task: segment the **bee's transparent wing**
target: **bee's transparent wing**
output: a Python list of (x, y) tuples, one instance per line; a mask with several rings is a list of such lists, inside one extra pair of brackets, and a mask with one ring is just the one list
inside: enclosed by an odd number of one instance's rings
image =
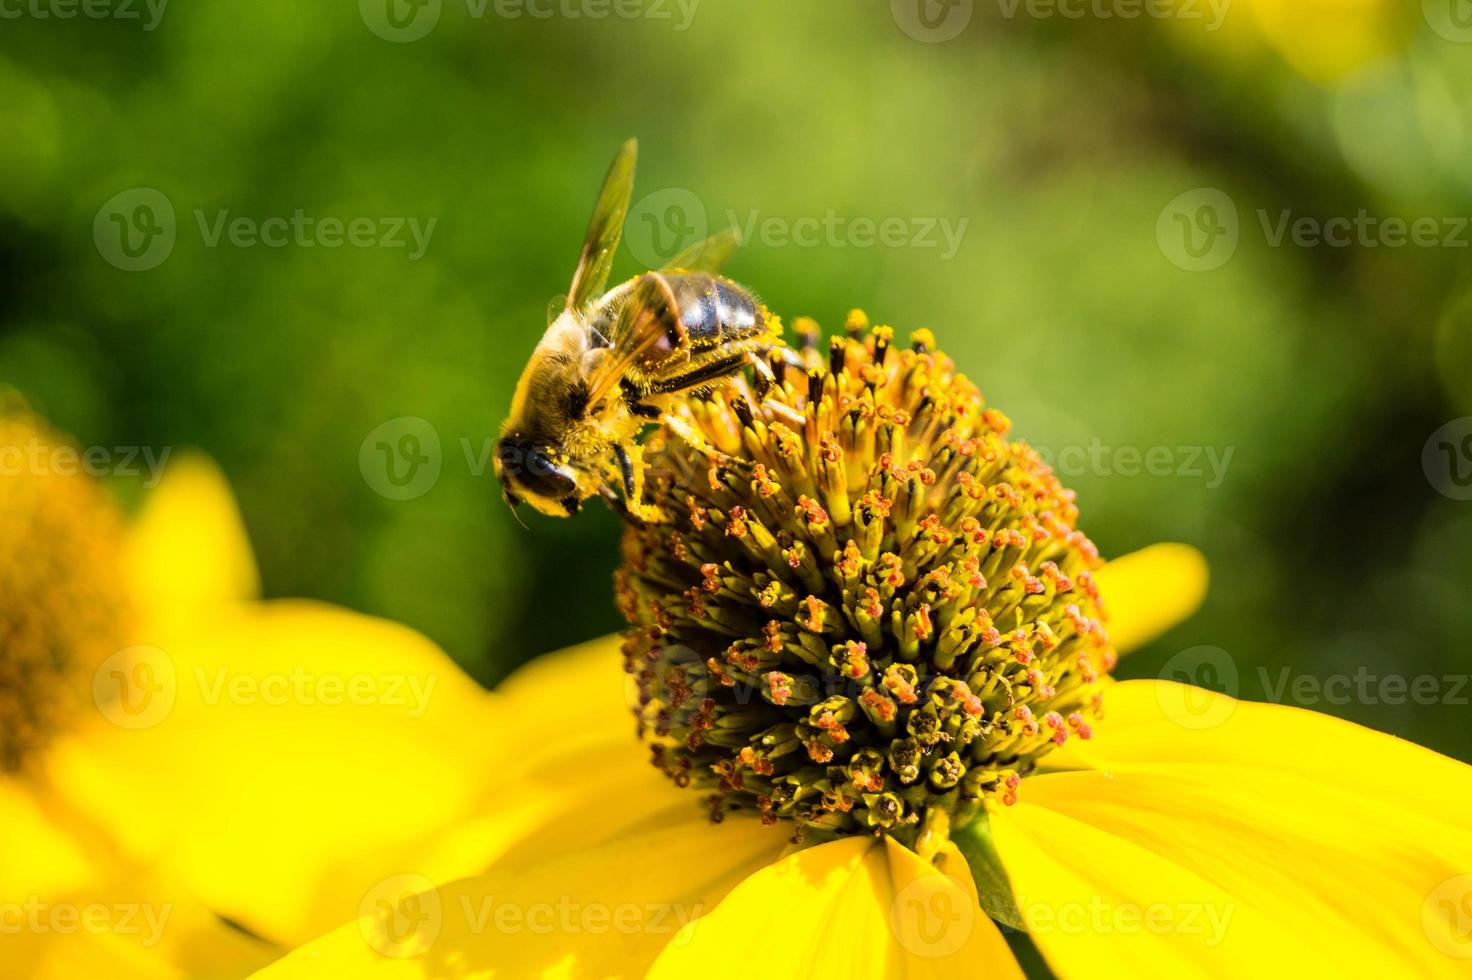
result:
[(718, 274), (739, 245), (739, 239), (735, 230), (728, 228), (687, 248), (673, 258), (663, 267), (663, 271), (691, 271)]
[(637, 140), (631, 138), (621, 146), (608, 172), (598, 198), (566, 300), (565, 309), (583, 309), (601, 294), (607, 282), (630, 204), (637, 153)]
[(567, 295), (559, 294), (552, 297), (549, 301), (547, 307), (546, 323), (549, 327), (567, 308)]
[(649, 272), (639, 277), (632, 286), (611, 327), (609, 340), (611, 349), (600, 365), (587, 379), (590, 403), (595, 403), (614, 389), (627, 375), (630, 368), (636, 364), (659, 358), (662, 350), (666, 356), (673, 352), (668, 340), (678, 332), (679, 306), (668, 280), (660, 272)]

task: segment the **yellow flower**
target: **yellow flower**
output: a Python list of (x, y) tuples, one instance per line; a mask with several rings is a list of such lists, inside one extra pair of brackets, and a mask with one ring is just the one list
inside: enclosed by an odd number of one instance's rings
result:
[(1218, 0), (1214, 3), (1177, 1), (1175, 22), (1177, 39), (1192, 44), (1201, 55), (1237, 60), (1266, 48), (1300, 75), (1320, 85), (1332, 86), (1371, 66), (1401, 55), (1424, 24), (1419, 3), (1407, 3), (1402, 0)]
[(24, 408), (9, 402), (0, 407), (0, 789), (0, 910), (7, 964), (27, 976), (241, 976), (356, 911), (339, 912), (411, 854), (423, 866), (460, 874), (485, 864), (489, 852), (439, 859), (420, 846), (483, 809), (483, 774), (495, 766), (496, 739), (466, 739), (465, 725), (489, 732), (492, 699), (427, 640), (400, 626), (311, 601), (260, 600), (257, 576), (238, 510), (217, 468), (200, 456), (173, 459), (130, 527), (104, 492), (82, 473), (79, 452)]
[[(1314, 975), (1466, 975), (1457, 917), (1472, 887), (1472, 838), (1466, 827), (1472, 769), (1415, 746), (1313, 712), (1242, 702), (1169, 681), (1110, 681), (1114, 650), (1144, 641), (1196, 609), (1206, 589), (1205, 562), (1189, 547), (1161, 544), (1102, 568), (1073, 522), (1071, 498), (1027, 447), (1001, 438), (1007, 426), (921, 332), (903, 352), (856, 316), (827, 359), (759, 393), (742, 387), (679, 407), (702, 445), (655, 436), (644, 454), (669, 521), (628, 530), (619, 594), (631, 632), (531, 664), (500, 689), (521, 739), (500, 773), (508, 806), (538, 815), (481, 874), (435, 886), (432, 873), (385, 882), (377, 908), (268, 967), (262, 977), (929, 977), (1021, 976), (999, 924), (1024, 930), (1060, 976), (1251, 975), (1270, 969)], [(655, 765), (628, 738), (631, 707)]]

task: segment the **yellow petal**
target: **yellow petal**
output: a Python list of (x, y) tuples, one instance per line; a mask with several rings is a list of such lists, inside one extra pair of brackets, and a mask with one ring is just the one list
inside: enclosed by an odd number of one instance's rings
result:
[(1125, 653), (1144, 645), (1194, 614), (1205, 598), (1209, 575), (1205, 559), (1197, 550), (1187, 545), (1166, 543), (1151, 546), (1113, 560), (1094, 574), (1103, 600), (1109, 636), (1120, 653)]
[[(635, 731), (634, 709), (638, 696), (637, 687), (623, 668), (622, 636), (610, 635), (537, 658), (519, 669), (495, 688), (497, 694), (504, 697), (528, 724), (536, 726), (536, 744), (576, 739), (588, 733), (617, 732), (631, 736)], [(579, 724), (568, 724), (568, 711), (575, 712)]]
[(1313, 712), (1238, 702), (1215, 729), (1192, 729), (1171, 721), (1169, 708), (1182, 694), (1159, 682), (1129, 682), (1110, 689), (1107, 716), (1091, 742), (1065, 746), (1072, 762), (1100, 768), (1035, 776), (1022, 784), (1019, 805), (994, 811), (991, 831), (1035, 943), (1062, 976), (1232, 973), (1304, 971), (1313, 975), (1466, 975), (1466, 944), (1456, 942), (1466, 909), (1472, 906), (1472, 840), (1464, 816), (1472, 802), (1472, 769), (1415, 746)]
[(1208, 765), (1249, 766), (1295, 778), (1308, 779), (1399, 802), (1432, 817), (1455, 819), (1472, 798), (1472, 767), (1407, 741), (1320, 713), (1292, 707), (1243, 701), (1186, 684), (1155, 680), (1131, 680), (1111, 685), (1104, 697), (1105, 719), (1095, 726), (1092, 740), (1071, 739), (1048, 755), (1049, 765), (1058, 768), (1097, 768), (1115, 772), (1195, 770)]
[(801, 850), (747, 878), (708, 915), (686, 926), (664, 950), (648, 976), (653, 980), (759, 976), (772, 978), (1021, 977), (1021, 971), (994, 924), (980, 911), (963, 858), (951, 851), (944, 872), (893, 841), (863, 837), (845, 839)]
[(176, 883), (167, 883), (139, 871), (132, 871), (87, 890), (48, 896), (35, 896), (7, 906), (8, 925), (24, 925), (19, 929), (7, 928), (4, 945), (7, 974), (35, 980), (74, 980), (85, 977), (112, 980), (218, 980), (246, 977), (280, 955), (280, 950), (242, 933), (187, 896)]
[[(714, 826), (685, 800), (600, 846), (584, 847), (566, 839), (560, 855), (534, 864), (502, 868), (406, 897), (404, 892), (430, 884), (414, 875), (386, 881), (363, 897), (364, 917), (310, 943), (260, 974), (264, 978), (317, 977), (439, 978), (447, 976), (484, 978), (576, 977), (580, 980), (642, 977), (662, 948), (680, 935), (684, 924), (708, 911), (744, 877), (775, 859), (791, 832), (787, 828), (765, 827), (752, 818), (732, 818)], [(583, 815), (591, 827), (600, 819), (596, 811)]]
[(104, 703), (97, 719), (52, 752), (53, 782), (71, 804), (109, 830), (138, 860), (163, 860), (214, 907), (273, 941), (297, 942), (346, 920), (345, 905), (381, 875), (398, 851), (479, 813), (510, 741), (497, 720), (496, 703), (429, 641), (402, 626), (314, 603), (287, 601), (238, 607), (217, 620), (215, 632), (167, 649), (144, 650), (143, 662), (117, 671), (117, 699)]
[(42, 789), (35, 780), (5, 776), (0, 781), (0, 932), (6, 975), (43, 980), (102, 977), (112, 980), (241, 977), (271, 961), (280, 951), (229, 927), (197, 903), (180, 883), (119, 864), (104, 836), (95, 834)]
[(141, 610), (143, 635), (153, 638), (167, 635), (189, 623), (215, 603), (256, 597), (260, 593), (258, 576), (243, 521), (224, 475), (212, 461), (199, 454), (186, 454), (167, 461), (159, 485), (150, 493), (130, 530), (124, 564)]
[(61, 827), (55, 817), (27, 780), (0, 774), (0, 855), (0, 904), (33, 895), (54, 894), (79, 888), (91, 882), (95, 876), (93, 864), (81, 842)]

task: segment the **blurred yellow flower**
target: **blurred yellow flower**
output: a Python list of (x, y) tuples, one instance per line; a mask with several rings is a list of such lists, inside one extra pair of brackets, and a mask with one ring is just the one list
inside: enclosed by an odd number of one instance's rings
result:
[[(397, 866), (401, 850), (434, 867), (418, 844), (483, 809), (484, 775), (494, 770), (495, 739), (465, 739), (465, 726), (488, 727), (492, 699), (425, 638), (400, 626), (311, 601), (260, 601), (258, 579), (239, 514), (219, 470), (199, 455), (171, 459), (136, 520), (126, 527), (108, 496), (79, 471), (77, 450), (24, 409), (8, 406), (0, 416), (0, 705), (0, 895), (7, 961), (28, 976), (239, 976), (353, 913), (358, 897)], [(484, 862), (477, 854), (474, 863), (445, 865), (462, 873)]]
[(1399, 56), (1421, 25), (1419, 4), (1390, 0), (1230, 0), (1215, 17), (1176, 18), (1178, 38), (1193, 45), (1203, 56), (1236, 59), (1265, 45), (1298, 74), (1320, 85), (1332, 85), (1379, 61)]

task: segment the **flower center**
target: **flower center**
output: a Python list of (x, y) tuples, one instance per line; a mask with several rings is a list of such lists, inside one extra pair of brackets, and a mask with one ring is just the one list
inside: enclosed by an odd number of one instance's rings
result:
[[(1101, 563), (1094, 545), (1076, 528), (1075, 502), (1031, 447), (1004, 439), (1009, 424), (934, 346), (929, 330), (915, 333), (910, 350), (893, 350), (890, 328), (874, 328), (856, 310), (826, 361), (809, 348), (806, 373), (773, 361), (776, 385), (738, 383), (677, 409), (705, 445), (661, 431), (644, 448), (654, 495), (667, 508), (668, 520), (627, 531), (617, 593), (627, 621), (626, 666), (638, 681), (640, 727), (658, 766), (679, 784), (708, 788), (713, 820), (736, 808), (756, 808), (767, 822), (791, 818), (803, 837), (885, 832), (910, 841), (926, 826), (963, 826), (991, 796), (1012, 804), (1020, 778), (1069, 736), (1087, 738), (1098, 708), (1101, 677), (1115, 665), (1090, 571)], [(816, 337), (816, 324), (802, 319), (798, 334)]]
[(124, 646), (122, 626), (126, 607), (119, 565), (123, 529), (114, 505), (101, 489), (81, 473), (81, 455), (41, 421), (0, 393), (0, 770), (14, 770), (83, 707), (90, 696), (90, 673), (108, 656)]

